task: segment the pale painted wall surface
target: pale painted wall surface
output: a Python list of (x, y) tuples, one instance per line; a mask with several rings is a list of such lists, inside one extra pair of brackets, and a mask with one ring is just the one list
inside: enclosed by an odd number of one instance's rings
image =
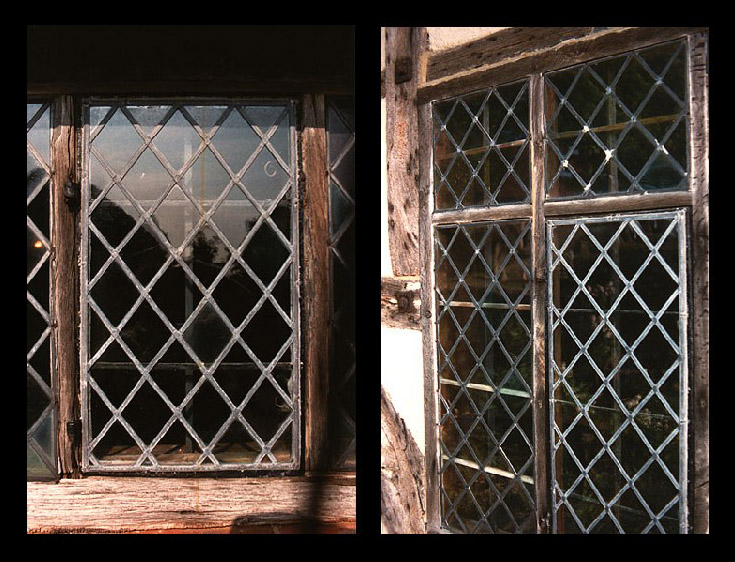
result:
[[(381, 331), (381, 383), (391, 398), (396, 411), (400, 414), (422, 452), (424, 451), (424, 402), (422, 344), (421, 331), (382, 326)], [(385, 136), (386, 105), (383, 98), (381, 104), (382, 149), (381, 154), (381, 277), (393, 277), (388, 241), (387, 186), (387, 166)], [(443, 50), (487, 35), (505, 28), (495, 27), (467, 27), (461, 28), (431, 27), (427, 29), (431, 50)], [(381, 27), (381, 70), (384, 62), (384, 33)]]
[(433, 51), (438, 51), (454, 47), (466, 42), (474, 40), (507, 28), (503, 27), (426, 27), (429, 40), (429, 49)]

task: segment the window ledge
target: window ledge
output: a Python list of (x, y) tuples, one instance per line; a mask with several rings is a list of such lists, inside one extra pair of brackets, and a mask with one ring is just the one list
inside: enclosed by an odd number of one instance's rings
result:
[(81, 479), (64, 479), (57, 483), (27, 482), (27, 533), (277, 533), (355, 533), (355, 473), (319, 476), (304, 476), (269, 478), (216, 478), (114, 477), (94, 476)]

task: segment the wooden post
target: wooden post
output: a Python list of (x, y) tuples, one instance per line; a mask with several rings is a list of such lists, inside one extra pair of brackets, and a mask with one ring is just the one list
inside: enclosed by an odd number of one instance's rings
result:
[(387, 27), (386, 34), (385, 88), (386, 94), (386, 134), (388, 181), (388, 211), (389, 245), (394, 276), (414, 276), (420, 273), (418, 224), (419, 216), (419, 200), (418, 195), (419, 167), (416, 94), (421, 43), (420, 28), (402, 27)]
[(52, 159), (53, 215), (53, 297), (54, 315), (55, 369), (58, 385), (58, 433), (57, 438), (61, 477), (77, 478), (81, 476), (80, 467), (81, 450), (80, 425), (78, 347), (77, 343), (79, 278), (78, 273), (78, 218), (79, 200), (78, 183), (76, 175), (76, 139), (74, 121), (74, 104), (72, 96), (59, 96), (53, 102)]
[(305, 454), (304, 465), (307, 471), (316, 471), (326, 469), (328, 461), (329, 348), (331, 296), (330, 283), (328, 200), (328, 166), (326, 152), (325, 103), (323, 94), (308, 94), (303, 97), (302, 110), (302, 153), (304, 180), (303, 185), (303, 249), (304, 253), (303, 286), (304, 329), (306, 334), (304, 355), (306, 384), (305, 391)]
[(544, 213), (545, 187), (544, 170), (544, 115), (543, 111), (544, 89), (543, 78), (536, 73), (530, 79), (531, 134), (531, 178), (532, 216), (532, 262), (533, 281), (532, 304), (533, 344), (532, 384), (533, 396), (535, 464), (534, 486), (536, 506), (536, 527), (539, 534), (548, 533), (549, 514), (548, 487), (548, 433), (546, 358), (546, 292), (547, 288), (546, 269), (546, 227)]
[(692, 485), (692, 505), (690, 509), (691, 527), (692, 532), (701, 534), (709, 532), (709, 298), (709, 202), (708, 149), (708, 83), (707, 60), (707, 33), (689, 36), (690, 60), (690, 110), (691, 116), (690, 139), (691, 183), (692, 197), (691, 252), (692, 301), (691, 316), (693, 355), (691, 363), (692, 371), (692, 394), (691, 423), (694, 436), (694, 451)]

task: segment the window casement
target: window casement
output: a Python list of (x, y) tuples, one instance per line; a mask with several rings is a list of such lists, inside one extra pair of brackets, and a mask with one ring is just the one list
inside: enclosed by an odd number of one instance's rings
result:
[[(101, 98), (60, 96), (28, 101), (27, 305), (28, 317), (28, 480), (57, 479), (60, 474), (284, 472), (355, 469), (354, 194), (354, 111), (350, 97), (308, 95), (303, 98)], [(303, 169), (317, 162), (324, 185), (304, 193)], [(312, 374), (329, 373), (330, 396)], [(306, 303), (301, 295), (320, 292), (326, 300)], [(314, 216), (328, 216), (328, 224), (314, 226)], [(315, 366), (315, 353), (322, 353), (326, 363)], [(54, 222), (65, 214), (66, 231)], [(307, 330), (301, 326), (321, 326), (330, 330)], [(318, 409), (306, 408), (304, 394)], [(315, 272), (316, 255), (324, 261)]]
[(487, 72), (488, 83), (478, 91), (479, 77), (469, 81), (476, 89), (465, 91), (459, 78), (452, 93), (438, 99), (427, 86), (420, 111), (423, 182), (428, 186), (422, 224), (425, 317), (427, 422), (427, 510), (429, 531), (468, 533), (685, 533), (703, 529), (707, 505), (695, 483), (708, 479), (706, 408), (708, 340), (705, 314), (707, 297), (707, 193), (706, 34), (667, 31), (646, 36), (634, 29), (626, 46), (597, 37), (588, 55), (571, 48), (555, 56), (527, 55), (534, 62), (509, 62), (500, 70)]

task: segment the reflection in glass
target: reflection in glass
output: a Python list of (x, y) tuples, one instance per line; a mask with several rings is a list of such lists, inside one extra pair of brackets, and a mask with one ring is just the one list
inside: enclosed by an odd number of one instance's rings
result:
[(682, 216), (674, 213), (582, 221), (554, 221), (551, 229), (552, 261), (550, 294), (553, 300), (549, 338), (549, 350), (553, 375), (551, 383), (553, 440), (552, 465), (555, 481), (553, 498), (555, 531), (567, 533), (604, 533), (679, 532), (684, 475), (679, 472), (682, 451), (680, 405), (684, 391), (684, 336), (680, 327), (684, 285), (679, 268), (683, 227)]
[(328, 98), (326, 122), (330, 201), (329, 211), (330, 235), (329, 241), (332, 278), (332, 323), (330, 347), (330, 412), (329, 435), (331, 463), (336, 469), (354, 469), (356, 464), (356, 373), (355, 308), (356, 304), (355, 281), (355, 119), (353, 98)]
[(294, 281), (292, 212), (291, 117), (290, 106), (190, 105), (133, 105), (91, 105), (86, 221), (89, 257), (87, 273), (87, 406), (90, 419), (85, 452), (90, 469), (146, 470), (271, 467), (288, 468), (298, 464), (298, 376), (291, 287)]
[(434, 127), (434, 167), (435, 203), (437, 209), (459, 208), (471, 206), (526, 202), (530, 200), (529, 182), (530, 172), (528, 81), (523, 81), (488, 90), (434, 103), (433, 107)]
[(51, 365), (51, 326), (53, 322), (50, 303), (50, 259), (51, 237), (50, 214), (50, 138), (51, 108), (47, 103), (27, 103), (27, 349), (27, 480), (52, 479), (57, 478), (56, 441), (56, 414), (53, 397), (55, 383)]
[(535, 518), (532, 411), (530, 278), (531, 250), (530, 220), (519, 220), (463, 226), (442, 226), (436, 228), (437, 257), (436, 266), (438, 364), (440, 391), (440, 428), (442, 507), (442, 523), (453, 531), (468, 533), (535, 533)]
[(552, 198), (604, 195), (653, 190), (687, 189), (688, 184), (686, 43), (678, 41), (545, 74), (546, 152), (547, 194)]

